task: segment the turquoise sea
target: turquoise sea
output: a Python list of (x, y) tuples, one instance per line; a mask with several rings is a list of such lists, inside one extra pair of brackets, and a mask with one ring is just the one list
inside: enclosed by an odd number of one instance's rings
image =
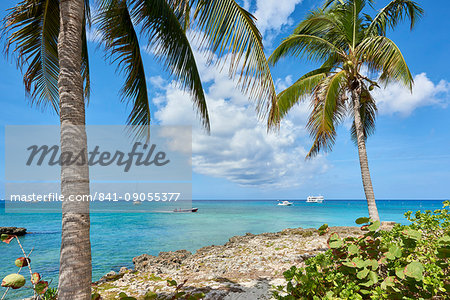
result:
[[(264, 232), (275, 232), (286, 228), (311, 227), (317, 228), (324, 223), (335, 226), (353, 225), (356, 218), (367, 215), (367, 205), (365, 200), (326, 200), (321, 204), (307, 203), (303, 200), (294, 201), (294, 205), (289, 207), (277, 206), (276, 200), (255, 201), (216, 200), (212, 201), (193, 201), (193, 207), (199, 207), (198, 213), (91, 213), (91, 234), (93, 269), (93, 280), (97, 280), (111, 270), (117, 271), (123, 266), (132, 267), (132, 258), (144, 253), (156, 255), (161, 251), (184, 249), (194, 251), (204, 246), (225, 243), (231, 236), (244, 234), (248, 232), (256, 234)], [(5, 213), (4, 203), (0, 201), (0, 226), (26, 227), (32, 233), (20, 238), (24, 248), (29, 251), (34, 247), (31, 259), (33, 271), (41, 273), (46, 280), (52, 280), (52, 286), (57, 286), (61, 218), (60, 214), (17, 214)], [(442, 201), (434, 200), (379, 200), (377, 203), (381, 220), (407, 223), (402, 214), (409, 210), (434, 210), (442, 207)], [(7, 244), (0, 243), (0, 278), (16, 270), (14, 259), (23, 255), (15, 243)], [(19, 290), (11, 292), (7, 299), (20, 299), (24, 291)]]

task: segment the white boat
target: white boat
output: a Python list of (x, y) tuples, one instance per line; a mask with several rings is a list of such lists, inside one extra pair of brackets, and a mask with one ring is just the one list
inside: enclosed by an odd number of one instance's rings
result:
[(281, 203), (279, 199), (278, 201), (279, 201), (277, 205), (282, 206), (290, 206), (294, 203), (287, 201), (281, 201)]
[(143, 203), (140, 201), (135, 201), (134, 200), (133, 205), (140, 205)]
[(309, 203), (322, 203), (324, 201), (324, 197), (322, 196), (308, 196), (306, 202)]

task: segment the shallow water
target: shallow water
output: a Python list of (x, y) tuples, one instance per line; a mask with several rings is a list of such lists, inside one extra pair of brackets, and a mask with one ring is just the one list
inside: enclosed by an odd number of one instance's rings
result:
[[(308, 227), (316, 228), (325, 223), (334, 226), (353, 225), (356, 218), (367, 215), (367, 205), (365, 201), (326, 200), (323, 204), (307, 203), (303, 201), (294, 201), (294, 205), (289, 207), (277, 206), (275, 201), (218, 201), (193, 201), (193, 206), (199, 208), (198, 213), (91, 213), (91, 235), (93, 266), (93, 280), (97, 280), (111, 270), (118, 271), (121, 266), (132, 267), (132, 257), (145, 253), (156, 255), (161, 251), (184, 249), (194, 251), (204, 246), (225, 243), (231, 236), (244, 234), (248, 232), (256, 234), (264, 232), (276, 232), (285, 228)], [(52, 280), (52, 286), (57, 286), (61, 224), (60, 214), (5, 214), (4, 203), (0, 203), (0, 226), (26, 227), (31, 233), (20, 239), (25, 249), (29, 251), (34, 247), (31, 257), (33, 271), (41, 273), (45, 280)], [(381, 220), (407, 223), (402, 214), (409, 210), (433, 210), (442, 207), (442, 201), (430, 200), (382, 200), (377, 202)], [(17, 269), (14, 264), (14, 259), (23, 255), (15, 243), (8, 244), (0, 243), (0, 274), (1, 278)], [(18, 290), (10, 293), (7, 299), (19, 299), (25, 290)]]

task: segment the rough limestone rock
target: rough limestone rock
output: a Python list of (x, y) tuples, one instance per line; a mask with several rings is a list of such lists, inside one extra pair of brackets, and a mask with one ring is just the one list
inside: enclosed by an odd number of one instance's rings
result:
[(0, 234), (4, 234), (21, 236), (25, 235), (27, 232), (26, 228), (18, 227), (0, 227)]
[(146, 254), (141, 255), (132, 259), (135, 267), (135, 270), (139, 271), (159, 273), (162, 273), (179, 268), (185, 259), (192, 255), (192, 253), (186, 250), (179, 250), (172, 252), (160, 252), (158, 256), (154, 256)]
[(162, 252), (157, 256), (143, 254), (132, 259), (136, 270), (109, 277), (107, 281), (103, 279), (96, 283), (94, 290), (99, 292), (104, 299), (115, 299), (119, 293), (123, 292), (138, 299), (143, 299), (146, 293), (155, 293), (161, 297), (174, 297), (174, 288), (167, 285), (167, 279), (176, 280), (178, 284), (185, 282), (183, 286), (183, 291), (194, 294), (202, 292), (207, 296), (203, 299), (220, 300), (255, 299), (271, 299), (271, 292), (272, 286), (286, 284), (282, 273), (293, 265), (301, 267), (306, 259), (327, 250), (327, 240), (331, 232), (337, 232), (341, 237), (352, 236), (358, 236), (363, 234), (359, 227), (331, 227), (328, 234), (319, 237), (317, 230), (313, 228), (308, 229), (296, 228), (273, 233), (249, 234), (231, 237), (224, 245), (214, 245), (201, 248), (193, 254), (185, 250), (180, 250), (172, 252)]

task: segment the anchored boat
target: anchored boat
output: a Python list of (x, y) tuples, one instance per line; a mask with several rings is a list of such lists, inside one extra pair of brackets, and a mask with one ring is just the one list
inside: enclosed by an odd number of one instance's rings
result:
[(198, 208), (194, 208), (190, 209), (174, 209), (173, 212), (197, 212), (198, 210)]
[(287, 201), (281, 201), (281, 203), (279, 199), (278, 201), (279, 201), (277, 205), (282, 206), (290, 206), (294, 203)]
[(308, 196), (306, 202), (309, 203), (322, 203), (324, 201), (324, 197), (322, 196)]

